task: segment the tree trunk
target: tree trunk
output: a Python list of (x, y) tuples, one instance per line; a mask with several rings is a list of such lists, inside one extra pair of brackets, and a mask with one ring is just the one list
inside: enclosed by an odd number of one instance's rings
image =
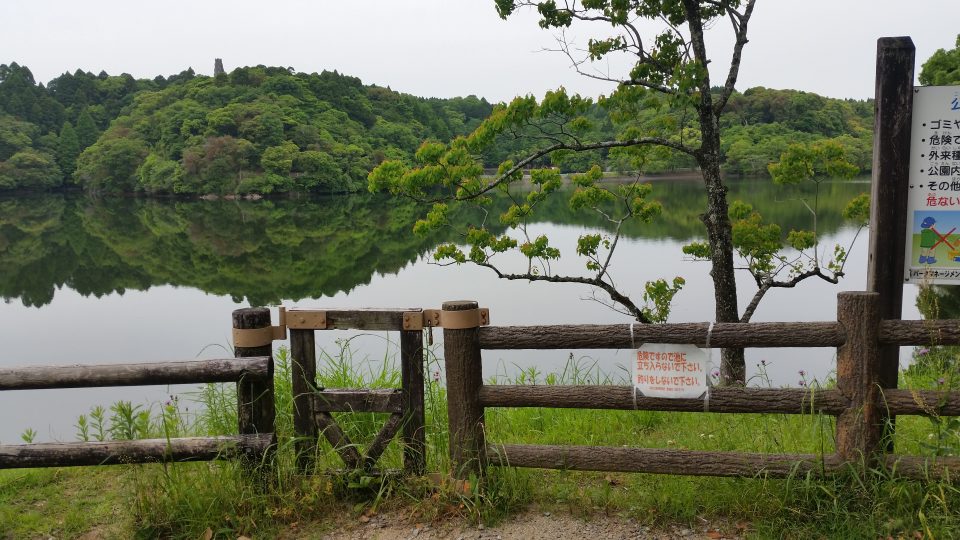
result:
[[(713, 280), (715, 297), (715, 322), (739, 322), (738, 300), (733, 259), (732, 228), (729, 218), (726, 191), (720, 172), (720, 135), (718, 115), (714, 110), (709, 75), (707, 71), (708, 61), (699, 1), (683, 0), (690, 31), (690, 41), (695, 59), (702, 67), (703, 73), (698, 83), (699, 94), (695, 105), (701, 130), (702, 143), (696, 158), (701, 169), (707, 195), (707, 210), (700, 216), (707, 230), (712, 268), (710, 274)], [(745, 365), (743, 349), (723, 349), (721, 359), (721, 382), (725, 385), (745, 385)]]
[[(737, 291), (733, 259), (732, 231), (728, 213), (726, 194), (727, 189), (721, 180), (719, 161), (719, 136), (715, 136), (717, 151), (707, 150), (708, 143), (705, 133), (704, 140), (705, 155), (700, 164), (707, 193), (707, 209), (701, 218), (707, 229), (712, 267), (710, 274), (714, 285), (715, 307), (715, 322), (739, 322)], [(745, 368), (744, 349), (726, 348), (721, 352), (721, 384), (726, 385), (745, 385)]]

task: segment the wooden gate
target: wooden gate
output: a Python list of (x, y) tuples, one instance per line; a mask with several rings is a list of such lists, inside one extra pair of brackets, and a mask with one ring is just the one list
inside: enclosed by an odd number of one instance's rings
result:
[[(403, 452), (403, 469), (407, 474), (422, 475), (426, 468), (426, 452), (424, 405), (424, 359), (422, 337), (424, 309), (354, 309), (332, 310), (280, 309), (280, 326), (271, 326), (268, 308), (250, 308), (244, 311), (257, 314), (258, 324), (248, 328), (251, 332), (234, 332), (234, 346), (258, 345), (269, 348), (273, 339), (285, 339), (288, 329), (292, 362), (293, 422), (298, 463), (303, 470), (310, 467), (320, 434), (327, 439), (349, 469), (372, 470), (390, 442), (399, 434)], [(400, 338), (401, 386), (394, 389), (334, 389), (317, 387), (317, 373), (315, 331), (334, 330), (399, 331)], [(349, 438), (331, 413), (356, 412), (385, 413), (391, 414), (370, 445), (363, 452)]]

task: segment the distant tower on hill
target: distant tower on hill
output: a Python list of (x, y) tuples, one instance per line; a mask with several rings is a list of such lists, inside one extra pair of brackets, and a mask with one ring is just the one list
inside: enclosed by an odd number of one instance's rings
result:
[(226, 73), (224, 71), (222, 59), (218, 58), (215, 59), (214, 76), (218, 76)]

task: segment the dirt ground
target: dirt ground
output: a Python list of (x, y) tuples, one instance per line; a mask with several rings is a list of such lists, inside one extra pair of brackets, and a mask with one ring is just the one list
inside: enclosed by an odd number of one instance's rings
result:
[(495, 526), (487, 527), (470, 524), (462, 520), (453, 520), (437, 524), (410, 523), (401, 518), (389, 515), (363, 516), (355, 522), (342, 524), (336, 531), (315, 536), (308, 533), (301, 536), (292, 531), (290, 538), (320, 538), (332, 540), (390, 540), (437, 539), (462, 540), (473, 539), (496, 540), (514, 539), (533, 540), (562, 539), (591, 539), (605, 540), (628, 539), (693, 540), (741, 539), (746, 526), (703, 522), (699, 527), (672, 526), (664, 527), (650, 527), (639, 523), (632, 519), (602, 516), (594, 516), (588, 519), (557, 513), (529, 511), (517, 515)]

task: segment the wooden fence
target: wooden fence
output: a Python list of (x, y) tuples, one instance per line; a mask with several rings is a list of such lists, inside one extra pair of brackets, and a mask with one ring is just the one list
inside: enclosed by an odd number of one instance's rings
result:
[[(320, 435), (325, 436), (349, 468), (371, 469), (390, 441), (400, 433), (406, 473), (425, 473), (424, 378), (422, 328), (443, 327), (452, 473), (459, 479), (482, 475), (487, 466), (503, 466), (721, 476), (784, 476), (810, 473), (824, 475), (861, 467), (884, 467), (897, 474), (915, 478), (946, 476), (960, 464), (960, 458), (904, 456), (887, 452), (889, 445), (882, 440), (887, 418), (902, 415), (960, 416), (960, 392), (885, 388), (880, 384), (881, 346), (960, 345), (960, 320), (913, 321), (881, 320), (878, 293), (839, 293), (837, 321), (816, 322), (625, 325), (484, 326), (489, 316), (472, 301), (446, 302), (441, 310), (281, 310), (280, 326), (272, 326), (268, 308), (241, 309), (232, 313), (237, 358), (186, 362), (0, 369), (0, 390), (15, 390), (238, 381), (238, 436), (125, 441), (59, 443), (0, 446), (0, 468), (36, 467), (217, 459), (242, 455), (263, 458), (275, 444), (272, 341), (290, 333), (295, 442), (301, 466), (309, 466)], [(837, 385), (830, 389), (711, 388), (709, 400), (653, 398), (635, 395), (633, 386), (587, 385), (487, 385), (482, 381), (482, 351), (510, 349), (630, 349), (637, 343), (662, 343), (722, 347), (837, 347)], [(487, 407), (541, 407), (727, 413), (827, 414), (837, 417), (835, 454), (772, 454), (619, 447), (487, 444), (483, 416)], [(395, 330), (401, 335), (401, 389), (320, 389), (316, 384), (315, 331), (323, 329)], [(391, 415), (370, 446), (362, 453), (337, 424), (331, 412), (385, 412)]]
[[(241, 348), (236, 349), (236, 358), (177, 362), (99, 365), (45, 366), (0, 369), (0, 391), (182, 384), (218, 382), (237, 382), (238, 436), (198, 437), (11, 445), (0, 445), (0, 469), (125, 464), (129, 463), (203, 461), (218, 459), (244, 458), (255, 464), (264, 463), (276, 442), (274, 425), (273, 360), (269, 349)], [(234, 329), (253, 328), (260, 320), (250, 317), (243, 309), (234, 313)]]
[[(886, 418), (898, 415), (960, 415), (960, 391), (918, 391), (880, 387), (880, 346), (960, 344), (960, 320), (921, 321), (881, 320), (878, 293), (849, 292), (839, 293), (837, 322), (716, 324), (698, 323), (643, 325), (576, 325), (489, 327), (443, 329), (450, 433), (450, 454), (455, 477), (481, 476), (487, 465), (501, 466), (719, 476), (786, 476), (794, 474), (829, 474), (855, 467), (884, 467), (899, 475), (916, 478), (945, 476), (960, 465), (959, 457), (930, 458), (887, 454), (881, 440)], [(662, 343), (722, 347), (837, 347), (837, 385), (833, 390), (712, 387), (708, 403), (699, 399), (675, 399), (635, 396), (633, 386), (489, 385), (482, 382), (481, 350), (513, 349), (630, 349), (634, 343)], [(488, 444), (484, 427), (484, 409), (490, 407), (542, 407), (730, 413), (801, 414), (815, 412), (836, 416), (836, 452), (831, 455), (805, 454), (772, 454), (616, 447)], [(447, 302), (443, 311), (476, 311), (477, 302)]]

